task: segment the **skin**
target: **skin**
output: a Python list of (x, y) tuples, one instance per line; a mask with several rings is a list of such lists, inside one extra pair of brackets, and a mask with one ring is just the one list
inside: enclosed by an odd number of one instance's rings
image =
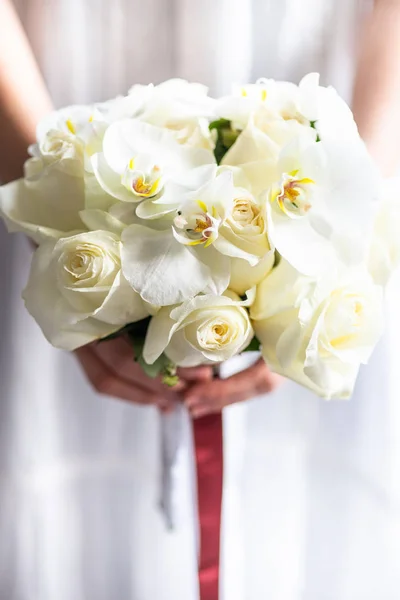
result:
[[(132, 351), (125, 339), (89, 344), (75, 353), (90, 382), (99, 393), (136, 403), (157, 405), (163, 410), (170, 410), (175, 402), (183, 400), (194, 418), (220, 411), (228, 405), (270, 392), (278, 386), (281, 379), (270, 371), (261, 360), (252, 367), (225, 380), (213, 379), (211, 366), (180, 370), (181, 383), (171, 391), (160, 382), (149, 379), (132, 360)], [(397, 140), (400, 129), (400, 64), (398, 60), (400, 53), (400, 0), (376, 0), (373, 11), (363, 27), (354, 90), (353, 109), (361, 134), (385, 176), (392, 174), (397, 166)], [(51, 102), (21, 26), (9, 0), (0, 0), (0, 179), (5, 182), (21, 176), (27, 146), (34, 141), (36, 124), (51, 108)]]
[(398, 136), (400, 131), (400, 0), (376, 0), (373, 11), (365, 21), (360, 41), (358, 62), (355, 80), (353, 98), (353, 111), (361, 135), (384, 176), (392, 176), (398, 172), (399, 166)]
[(23, 164), (27, 157), (27, 147), (35, 138), (35, 131), (37, 122), (52, 109), (51, 101), (34, 58), (27, 39), (11, 3), (7, 0), (0, 0), (0, 150), (0, 181), (5, 182), (16, 179), (22, 175)]

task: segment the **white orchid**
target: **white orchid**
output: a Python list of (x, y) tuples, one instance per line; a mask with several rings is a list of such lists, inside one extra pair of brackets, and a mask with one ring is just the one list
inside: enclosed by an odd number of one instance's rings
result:
[(116, 199), (124, 202), (139, 203), (144, 199), (151, 199), (162, 195), (164, 204), (176, 204), (175, 195), (179, 186), (183, 189), (190, 189), (197, 186), (204, 166), (214, 164), (215, 160), (211, 152), (201, 149), (193, 149), (178, 144), (171, 132), (136, 120), (121, 120), (108, 128), (103, 141), (103, 151), (91, 157), (96, 177), (104, 191)]
[[(277, 179), (269, 189), (267, 207), (269, 239), (281, 255), (300, 271), (312, 275), (321, 274), (337, 260), (350, 264), (360, 263), (365, 259), (371, 232), (378, 190), (378, 177), (371, 160), (361, 142), (352, 145), (326, 142), (305, 143), (300, 139), (284, 148), (279, 157), (277, 168)], [(364, 173), (358, 178), (357, 173)]]
[(232, 172), (225, 171), (209, 181), (203, 186), (194, 192), (187, 194), (183, 202), (178, 209), (174, 221), (173, 233), (178, 242), (190, 246), (202, 245), (206, 248), (212, 244), (217, 248), (220, 227), (232, 209), (235, 196), (235, 190)]
[(125, 229), (122, 234), (122, 266), (123, 272), (133, 289), (137, 291), (145, 301), (157, 306), (164, 306), (180, 303), (202, 292), (221, 294), (227, 289), (230, 277), (228, 257), (220, 254), (212, 246), (206, 249), (200, 247), (194, 248), (180, 243), (175, 239), (170, 226), (163, 230), (159, 230), (141, 225), (133, 224)]
[(350, 264), (365, 260), (378, 194), (378, 174), (361, 140), (352, 142), (330, 141), (313, 142), (306, 136), (296, 138), (276, 154), (276, 146), (271, 145), (269, 138), (250, 125), (228, 154), (224, 163), (239, 165), (251, 183), (253, 194), (267, 194), (268, 235), (271, 243), (294, 267), (307, 274), (317, 275), (338, 259)]

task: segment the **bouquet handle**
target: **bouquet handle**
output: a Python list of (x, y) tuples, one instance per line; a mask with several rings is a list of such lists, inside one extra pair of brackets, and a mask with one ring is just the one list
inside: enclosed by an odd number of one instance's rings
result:
[[(222, 413), (217, 413), (193, 420), (193, 436), (195, 457), (199, 535), (198, 575), (200, 600), (219, 600), (220, 546), (220, 538), (223, 484), (223, 434)], [(177, 457), (184, 433), (184, 407), (179, 405), (171, 414), (161, 414), (161, 438), (162, 470), (161, 493), (160, 504), (167, 527), (172, 530), (176, 527), (178, 518), (175, 500), (174, 469), (177, 461)], [(214, 377), (219, 377), (219, 367), (214, 367)]]

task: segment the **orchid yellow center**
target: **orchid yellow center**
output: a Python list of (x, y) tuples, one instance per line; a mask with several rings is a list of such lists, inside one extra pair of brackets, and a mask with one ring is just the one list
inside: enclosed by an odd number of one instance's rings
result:
[(123, 185), (136, 196), (139, 198), (149, 198), (153, 197), (159, 193), (163, 186), (161, 168), (157, 165), (149, 164), (149, 162), (134, 158), (131, 158), (121, 179)]
[[(211, 215), (205, 203), (198, 199), (192, 206), (192, 210), (183, 211), (179, 210), (174, 220), (174, 224), (176, 228), (184, 232), (186, 239), (184, 243), (190, 246), (194, 246), (202, 244), (207, 248), (215, 240), (217, 232), (216, 224), (218, 216), (217, 212), (214, 206), (211, 207)], [(199, 207), (201, 212), (196, 208)]]
[[(260, 88), (262, 89), (257, 90), (256, 89), (258, 86), (255, 86), (255, 89), (250, 90), (250, 94), (251, 98), (258, 100), (258, 98), (262, 101), (260, 102), (265, 102), (267, 98), (267, 90), (263, 87)], [(249, 90), (244, 87), (242, 87), (240, 91), (242, 97), (246, 97), (245, 98), (249, 96)], [(253, 93), (256, 90), (256, 94)]]
[(198, 218), (196, 218), (196, 225), (194, 229), (194, 232), (198, 233), (202, 233), (204, 237), (207, 237), (207, 232), (206, 230), (211, 226), (211, 222), (210, 218), (206, 215), (205, 215)]
[(132, 188), (135, 193), (140, 196), (145, 197), (150, 197), (156, 194), (158, 188), (159, 182), (159, 178), (154, 181), (146, 181), (145, 177), (140, 176), (132, 182)]
[(66, 122), (66, 126), (69, 131), (72, 135), (75, 135), (76, 133), (76, 129), (73, 123), (69, 118)]
[(312, 191), (312, 186), (316, 184), (312, 179), (304, 177), (305, 178), (297, 178), (297, 171), (291, 172), (293, 173), (283, 175), (280, 185), (280, 190), (274, 197), (278, 206), (284, 214), (291, 218), (297, 218), (305, 216), (312, 207), (311, 197)]

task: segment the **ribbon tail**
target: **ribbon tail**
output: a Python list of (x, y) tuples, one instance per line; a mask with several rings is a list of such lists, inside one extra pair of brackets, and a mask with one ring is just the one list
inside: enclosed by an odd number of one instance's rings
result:
[(220, 539), (223, 481), (223, 437), (222, 414), (218, 413), (194, 420), (193, 427), (196, 460), (197, 482), (198, 510), (200, 536), (199, 561), (198, 575), (199, 579), (200, 600), (218, 600), (219, 596), (220, 562)]
[(183, 406), (177, 405), (172, 413), (160, 413), (161, 441), (161, 477), (160, 506), (167, 528), (171, 530), (175, 529), (178, 517), (176, 508), (175, 495), (176, 488), (174, 478), (174, 470), (177, 460), (178, 452), (183, 440), (184, 430), (184, 410)]

